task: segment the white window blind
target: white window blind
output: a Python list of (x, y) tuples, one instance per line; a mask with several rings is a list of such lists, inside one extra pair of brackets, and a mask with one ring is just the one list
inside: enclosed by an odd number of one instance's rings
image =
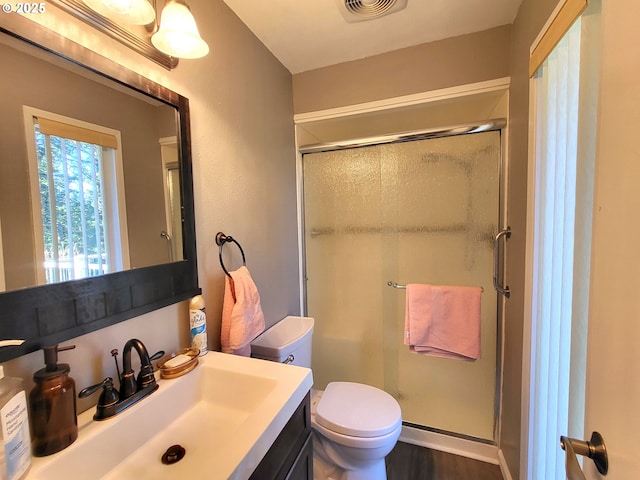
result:
[(533, 216), (533, 252), (532, 273), (530, 395), (527, 479), (565, 479), (565, 452), (558, 446), (561, 434), (584, 439), (584, 397), (586, 362), (586, 341), (591, 245), (591, 223), (593, 208), (593, 179), (597, 118), (597, 96), (599, 2), (593, 1), (583, 15), (570, 28), (540, 66), (533, 79), (535, 119), (535, 154)]
[(34, 120), (39, 126), (41, 133), (86, 143), (93, 144), (108, 148), (115, 149), (119, 146), (115, 135), (86, 128), (54, 120), (44, 117), (39, 117)]
[(537, 274), (534, 281), (533, 322), (534, 357), (536, 367), (533, 378), (534, 405), (533, 440), (532, 479), (562, 479), (564, 470), (563, 452), (558, 447), (558, 439), (568, 431), (568, 407), (571, 341), (571, 310), (573, 291), (573, 271), (578, 113), (578, 104), (580, 61), (580, 22), (577, 21), (545, 61), (539, 74), (537, 114), (538, 154), (536, 195), (536, 217), (534, 261)]

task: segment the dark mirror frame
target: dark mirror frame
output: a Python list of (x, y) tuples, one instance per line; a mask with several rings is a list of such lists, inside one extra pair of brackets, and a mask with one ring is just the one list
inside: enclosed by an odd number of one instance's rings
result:
[[(25, 343), (20, 346), (0, 347), (0, 363), (40, 349), (44, 346), (65, 342), (77, 337), (187, 299), (199, 293), (197, 273), (189, 110), (188, 99), (125, 68), (17, 14), (6, 14), (0, 32), (26, 42), (85, 68), (105, 78), (161, 101), (177, 109), (183, 234), (184, 260), (177, 262), (113, 273), (96, 277), (0, 293), (0, 340), (24, 339)], [(9, 226), (4, 227), (5, 234), (10, 231)]]

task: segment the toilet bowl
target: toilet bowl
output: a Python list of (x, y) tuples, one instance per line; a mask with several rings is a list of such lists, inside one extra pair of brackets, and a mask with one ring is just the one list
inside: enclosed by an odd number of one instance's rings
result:
[(382, 390), (363, 384), (348, 382), (332, 382), (327, 385), (325, 391), (313, 391), (311, 402), (311, 419), (314, 436), (314, 466), (315, 478), (342, 480), (386, 479), (386, 470), (385, 459), (397, 442), (402, 426), (400, 407), (394, 398)]
[[(353, 382), (330, 382), (324, 391), (311, 390), (311, 419), (313, 435), (314, 467), (314, 479), (319, 480), (386, 480), (385, 457), (395, 446), (401, 431), (402, 423), (400, 406), (391, 395), (375, 387)], [(293, 364), (310, 368), (311, 352), (311, 341), (314, 319), (309, 317), (297, 317), (289, 316), (277, 323), (253, 341), (251, 349), (253, 357)]]

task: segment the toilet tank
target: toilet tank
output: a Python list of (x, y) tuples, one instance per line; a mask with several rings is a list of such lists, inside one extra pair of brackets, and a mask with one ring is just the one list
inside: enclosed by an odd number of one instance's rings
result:
[(251, 356), (257, 358), (284, 363), (290, 355), (294, 358), (289, 363), (300, 366), (311, 368), (312, 335), (314, 326), (314, 319), (310, 317), (287, 316), (275, 324), (251, 342)]

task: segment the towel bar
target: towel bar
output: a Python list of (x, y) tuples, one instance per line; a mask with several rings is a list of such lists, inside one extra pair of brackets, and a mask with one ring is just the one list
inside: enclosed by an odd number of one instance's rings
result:
[[(401, 285), (395, 282), (389, 281), (387, 282), (387, 286), (389, 286), (396, 289), (406, 289), (406, 285)], [(481, 291), (484, 292), (484, 288), (482, 287), (480, 287)]]

